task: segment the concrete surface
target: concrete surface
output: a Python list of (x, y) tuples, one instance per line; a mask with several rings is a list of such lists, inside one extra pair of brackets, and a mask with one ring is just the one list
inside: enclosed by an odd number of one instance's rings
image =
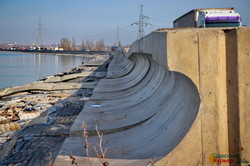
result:
[[(250, 55), (250, 27), (240, 28), (218, 28), (198, 29), (194, 28), (180, 29), (160, 29), (133, 43), (128, 54), (128, 59), (121, 53), (116, 55), (110, 65), (108, 77), (98, 84), (93, 94), (71, 128), (71, 136), (66, 139), (57, 157), (55, 165), (70, 164), (68, 156), (72, 153), (79, 165), (86, 165), (89, 160), (95, 165), (100, 165), (100, 161), (94, 158), (87, 159), (84, 147), (84, 139), (82, 135), (83, 131), (81, 127), (84, 120), (87, 124), (88, 140), (90, 144), (89, 157), (95, 157), (93, 150), (99, 139), (95, 131), (96, 124), (100, 132), (104, 133), (103, 140), (103, 149), (107, 148), (106, 160), (111, 165), (149, 165), (150, 161), (158, 166), (187, 165), (249, 165), (250, 155), (250, 135), (248, 131), (250, 127), (250, 91), (249, 87), (250, 81), (249, 73)], [(227, 157), (212, 157), (216, 154)]]
[(209, 158), (212, 153), (223, 154), (229, 154), (233, 155), (238, 154), (240, 158), (232, 158), (234, 163), (221, 163), (224, 165), (249, 165), (250, 155), (250, 145), (249, 141), (250, 135), (247, 131), (250, 127), (250, 118), (249, 114), (250, 110), (249, 103), (250, 97), (249, 88), (250, 76), (249, 78), (250, 50), (250, 27), (243, 27), (241, 28), (219, 28), (197, 29), (193, 28), (189, 29), (162, 29), (150, 34), (140, 41), (136, 41), (131, 47), (130, 54), (134, 52), (141, 52), (151, 54), (154, 60), (171, 71), (176, 71), (182, 73), (190, 78), (195, 84), (198, 89), (200, 95), (201, 101), (199, 113), (193, 125), (188, 133), (177, 147), (163, 159), (155, 165), (183, 165), (184, 160), (186, 165), (213, 165)]
[[(174, 72), (170, 72), (159, 65), (149, 55), (143, 54), (133, 54), (128, 58), (120, 52), (116, 54), (109, 67), (108, 72), (112, 71), (112, 78), (108, 77), (100, 81), (93, 92), (93, 96), (86, 104), (83, 110), (76, 119), (70, 130), (71, 137), (67, 138), (62, 147), (56, 160), (55, 165), (59, 165), (62, 163), (67, 162), (65, 156), (73, 155), (77, 157), (80, 165), (86, 164), (86, 154), (83, 146), (84, 142), (82, 125), (83, 121), (87, 124), (88, 140), (92, 144), (89, 148), (89, 157), (95, 157), (94, 146), (99, 140), (94, 127), (98, 126), (98, 131), (104, 134), (103, 139), (103, 147), (108, 149), (106, 154), (109, 164), (114, 165), (148, 165), (150, 161), (156, 162), (162, 158), (168, 153), (181, 141), (188, 131), (196, 117), (199, 106), (199, 97), (197, 89), (190, 79), (182, 74)], [(133, 69), (125, 75), (120, 75), (119, 71), (116, 76), (112, 70), (117, 71), (124, 65), (124, 61), (131, 61), (130, 64), (134, 64)]]

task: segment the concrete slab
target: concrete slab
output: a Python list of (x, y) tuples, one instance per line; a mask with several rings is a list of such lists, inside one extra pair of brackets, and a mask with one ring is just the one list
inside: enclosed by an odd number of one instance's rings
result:
[(117, 52), (116, 57), (115, 55), (109, 66), (108, 71), (107, 78), (112, 78), (121, 77), (127, 74), (133, 69), (135, 64), (134, 63), (133, 61), (129, 61), (126, 56), (122, 53)]
[[(95, 157), (94, 146), (100, 142), (94, 127), (98, 126), (98, 130), (103, 134), (103, 149), (107, 148), (106, 156), (110, 162), (118, 162), (118, 165), (129, 165), (130, 162), (135, 162), (134, 165), (142, 165), (149, 164), (149, 160), (155, 162), (159, 160), (175, 148), (178, 143), (182, 140), (191, 126), (197, 114), (199, 106), (199, 97), (197, 89), (191, 80), (187, 77), (179, 73), (168, 71), (159, 65), (147, 55), (138, 54), (134, 54), (127, 60), (133, 61), (135, 65), (132, 71), (125, 76), (103, 79), (99, 83), (94, 91), (93, 97), (86, 104), (83, 110), (76, 119), (70, 130), (71, 137), (67, 138), (60, 152), (55, 163), (59, 163), (66, 159), (64, 157), (71, 153), (81, 161), (86, 163), (84, 148), (84, 142), (82, 125), (83, 121), (87, 124), (88, 140), (90, 142), (89, 153), (89, 157)], [(118, 63), (125, 59), (124, 56), (119, 55), (112, 60)], [(103, 94), (99, 97), (94, 93)], [(118, 66), (112, 69), (120, 68)], [(107, 96), (102, 99), (103, 96)]]
[[(94, 166), (98, 166), (102, 165), (98, 159), (94, 157), (89, 157), (89, 161), (87, 157), (82, 157), (85, 156), (86, 156), (84, 148), (84, 139), (81, 138), (83, 137), (68, 137), (70, 138), (66, 138), (59, 153), (55, 162), (54, 161), (54, 166), (72, 166), (72, 159), (70, 159), (70, 155), (74, 156), (76, 162), (78, 166), (85, 166), (89, 165), (89, 162), (91, 162), (91, 165)], [(132, 165), (130, 166), (142, 165), (146, 166), (151, 162), (149, 161), (154, 161), (151, 159), (114, 159), (106, 158), (105, 161), (107, 161), (110, 165), (121, 166), (125, 166)]]
[[(148, 58), (144, 57), (146, 56), (137, 55), (139, 56), (134, 56), (133, 61), (135, 61), (137, 64), (130, 73), (122, 77), (117, 78), (113, 79), (104, 79), (100, 80), (100, 85), (102, 86), (96, 86), (95, 91), (96, 92), (112, 92), (124, 90), (129, 88), (139, 83), (141, 80), (147, 73), (149, 69), (150, 65)], [(105, 88), (101, 87), (104, 86), (105, 86)], [(115, 68), (114, 70), (116, 70)], [(109, 74), (109, 71), (108, 72)]]

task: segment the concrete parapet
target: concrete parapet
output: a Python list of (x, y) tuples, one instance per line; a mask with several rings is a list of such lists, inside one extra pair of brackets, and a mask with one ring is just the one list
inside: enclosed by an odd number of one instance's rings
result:
[[(195, 84), (199, 92), (201, 102), (198, 115), (190, 130), (178, 146), (165, 157), (156, 163), (156, 165), (210, 165), (223, 163), (223, 165), (246, 165), (250, 160), (250, 134), (248, 131), (250, 127), (250, 68), (250, 28), (246, 27), (234, 28), (188, 29), (164, 29), (153, 32), (142, 39), (133, 43), (129, 53), (140, 52), (152, 55), (152, 58), (162, 66), (171, 71), (179, 72), (190, 78)], [(215, 157), (219, 155), (225, 155), (221, 158)]]

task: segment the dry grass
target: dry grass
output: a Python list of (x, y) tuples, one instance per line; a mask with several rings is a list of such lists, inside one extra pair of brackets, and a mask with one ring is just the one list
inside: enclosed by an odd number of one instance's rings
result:
[[(93, 147), (95, 148), (91, 150), (95, 152), (96, 157), (102, 165), (103, 166), (109, 166), (109, 164), (106, 160), (106, 155), (107, 149), (106, 147), (104, 151), (103, 148), (103, 144), (102, 146), (103, 140), (103, 133), (100, 133), (97, 126), (95, 126), (95, 128), (97, 135), (99, 138), (99, 143), (95, 145), (98, 145)], [(84, 146), (86, 153), (86, 155), (89, 166), (92, 166), (92, 162), (90, 158), (89, 152), (90, 144), (88, 141), (87, 123), (83, 122), (82, 126), (84, 130), (83, 132), (84, 142)], [(46, 165), (43, 166), (53, 166), (52, 157), (52, 152), (49, 152), (49, 156), (45, 159), (49, 161)], [(71, 160), (71, 165), (75, 165), (78, 166), (78, 165), (75, 158), (74, 158), (72, 154), (69, 156)], [(155, 166), (155, 165), (152, 159), (147, 166)]]
[(71, 164), (74, 165), (78, 166), (78, 165), (75, 161), (76, 159), (71, 155), (69, 156), (71, 160)]
[(89, 156), (89, 147), (88, 138), (88, 134), (86, 130), (87, 130), (87, 124), (84, 122), (83, 121), (82, 128), (84, 129), (83, 134), (84, 140), (85, 138), (84, 143), (84, 147), (86, 152), (87, 158), (89, 165), (90, 166), (92, 165), (92, 163)]
[[(109, 166), (109, 164), (106, 160), (106, 155), (107, 149), (106, 147), (104, 151), (102, 146), (103, 140), (103, 133), (100, 133), (97, 126), (95, 126), (95, 129), (97, 134), (99, 138), (99, 143), (95, 145), (98, 145), (93, 147), (95, 148), (93, 149), (97, 158), (100, 162), (102, 165), (103, 166)], [(92, 165), (92, 163), (90, 159), (89, 153), (89, 149), (90, 145), (88, 141), (87, 125), (84, 121), (82, 126), (84, 130), (83, 133), (83, 135), (85, 140), (85, 144), (84, 147), (86, 152), (87, 158), (89, 165), (90, 166)]]
[[(100, 134), (99, 130), (98, 132), (98, 127), (96, 126), (95, 128), (99, 138), (99, 144), (96, 145), (99, 147), (99, 151), (97, 150), (96, 146), (94, 146), (94, 148), (96, 155), (100, 162), (104, 164), (105, 162), (106, 155), (107, 149), (106, 147), (104, 151), (103, 152), (102, 143), (103, 133)], [(100, 156), (99, 153), (99, 152), (100, 150), (101, 154)]]
[(150, 161), (148, 166), (155, 166), (153, 161), (152, 160)]

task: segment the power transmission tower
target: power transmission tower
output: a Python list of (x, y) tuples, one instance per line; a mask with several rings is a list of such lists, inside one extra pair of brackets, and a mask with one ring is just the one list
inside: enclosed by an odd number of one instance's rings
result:
[(39, 19), (39, 23), (36, 35), (36, 45), (37, 47), (42, 45), (42, 31), (44, 30), (42, 26), (41, 19), (40, 17)]
[(121, 43), (119, 35), (120, 31), (119, 29), (120, 29), (118, 24), (117, 29), (117, 46), (121, 47)]
[(143, 12), (143, 5), (140, 5), (140, 10), (139, 21), (136, 22), (131, 25), (138, 25), (138, 34), (137, 39), (143, 38), (144, 36), (144, 26), (151, 25), (151, 24), (145, 21), (144, 20), (144, 19), (148, 19), (149, 17), (144, 15)]

